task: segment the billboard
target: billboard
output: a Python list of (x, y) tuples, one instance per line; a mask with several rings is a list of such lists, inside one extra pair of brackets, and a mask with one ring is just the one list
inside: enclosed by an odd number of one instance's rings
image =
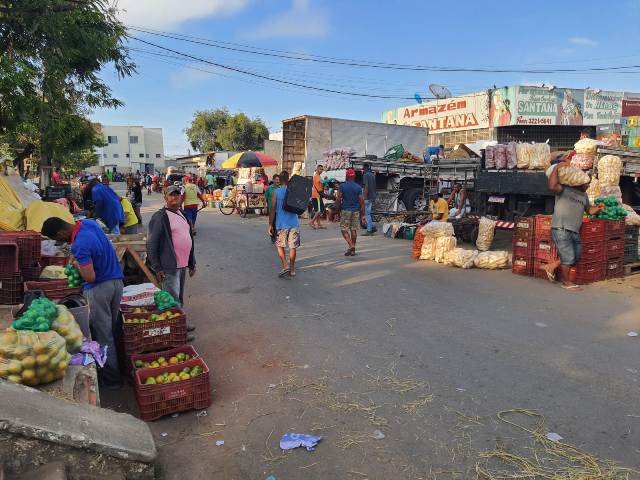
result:
[(385, 123), (424, 127), (428, 128), (430, 133), (440, 133), (461, 130), (468, 130), (489, 127), (489, 99), (488, 92), (480, 92), (474, 94), (432, 101), (391, 110), (384, 112), (381, 120)]
[(622, 103), (624, 96), (624, 92), (603, 91), (591, 89), (586, 89), (584, 95), (584, 125), (593, 125), (619, 123), (622, 112)]
[(583, 125), (584, 107), (584, 90), (576, 89), (562, 89), (533, 86), (514, 86), (496, 89), (491, 92), (490, 123), (492, 127), (515, 125)]

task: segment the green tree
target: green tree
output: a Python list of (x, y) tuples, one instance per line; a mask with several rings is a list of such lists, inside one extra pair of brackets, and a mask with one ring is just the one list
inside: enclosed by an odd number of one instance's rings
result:
[[(57, 154), (61, 159), (73, 150), (81, 151), (87, 148), (84, 135), (68, 137), (71, 127), (87, 121), (84, 117), (93, 108), (116, 108), (123, 104), (113, 96), (110, 89), (99, 76), (105, 66), (112, 65), (120, 78), (135, 73), (135, 65), (131, 62), (125, 45), (126, 29), (116, 17), (116, 11), (109, 0), (0, 0), (0, 48), (2, 52), (0, 92), (0, 102), (5, 106), (0, 113), (0, 134), (10, 139), (14, 143), (21, 143), (24, 149), (39, 153), (41, 168), (50, 165)], [(28, 141), (17, 134), (20, 130), (32, 133), (37, 132), (37, 142)], [(49, 178), (42, 175), (45, 187)]]
[(232, 150), (236, 151), (251, 150), (262, 150), (264, 139), (268, 138), (268, 129), (260, 118), (251, 119), (243, 113), (231, 115), (226, 108), (211, 110), (199, 111), (195, 113), (190, 126), (184, 130), (194, 151), (204, 152), (220, 150)]

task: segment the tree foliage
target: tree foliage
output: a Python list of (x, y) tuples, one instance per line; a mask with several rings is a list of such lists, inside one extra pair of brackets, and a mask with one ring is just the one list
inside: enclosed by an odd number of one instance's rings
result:
[(99, 76), (105, 66), (112, 65), (120, 78), (135, 73), (135, 65), (131, 62), (125, 45), (126, 29), (116, 17), (116, 11), (107, 0), (0, 0), (0, 48), (3, 53), (0, 62), (0, 139), (10, 145), (18, 158), (26, 153), (39, 153), (42, 165), (50, 165), (52, 160), (62, 160), (71, 153), (83, 151), (95, 145), (96, 135), (87, 126), (86, 116), (92, 108), (114, 108), (122, 105), (121, 101), (113, 97), (111, 90)]
[(226, 108), (212, 110), (196, 111), (190, 126), (184, 130), (193, 149), (200, 152), (227, 150), (237, 151), (250, 150), (262, 150), (263, 142), (268, 136), (268, 130), (263, 121), (258, 117), (251, 119), (242, 112), (234, 115), (230, 114)]

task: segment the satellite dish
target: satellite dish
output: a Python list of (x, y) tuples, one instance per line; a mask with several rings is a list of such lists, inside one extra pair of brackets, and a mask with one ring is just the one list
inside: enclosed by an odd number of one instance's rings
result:
[(414, 97), (417, 103), (422, 104), (423, 100), (421, 96), (417, 91), (414, 95)]
[(445, 87), (437, 84), (430, 84), (429, 89), (437, 99), (443, 99), (452, 97), (452, 93)]

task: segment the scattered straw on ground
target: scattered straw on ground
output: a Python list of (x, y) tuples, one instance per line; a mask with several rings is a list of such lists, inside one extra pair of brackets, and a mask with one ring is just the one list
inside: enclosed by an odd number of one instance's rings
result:
[(344, 450), (356, 447), (361, 447), (365, 444), (369, 442), (372, 438), (370, 433), (360, 432), (341, 432), (339, 435), (339, 439), (335, 443), (336, 446)]
[[(603, 460), (574, 446), (560, 442), (554, 442), (546, 438), (544, 415), (535, 411), (523, 409), (513, 409), (497, 413), (499, 420), (527, 433), (532, 443), (525, 449), (526, 455), (510, 450), (503, 446), (478, 454), (482, 461), (477, 463), (475, 468), (478, 479), (487, 480), (510, 479), (579, 480), (627, 480), (640, 478), (640, 471), (621, 467), (609, 460)], [(526, 427), (507, 418), (519, 415), (523, 420), (534, 421), (533, 427)]]
[(325, 401), (325, 406), (331, 410), (340, 413), (353, 413), (357, 412), (364, 415), (372, 425), (379, 426), (384, 426), (388, 425), (388, 420), (384, 417), (380, 416), (376, 412), (381, 406), (377, 405), (372, 402), (368, 405), (362, 404), (354, 400), (345, 394), (331, 394), (333, 395), (328, 395)]
[(414, 416), (418, 414), (420, 410), (421, 410), (428, 405), (433, 401), (433, 395), (424, 395), (415, 400), (407, 403), (402, 406), (403, 411), (408, 414)]
[(395, 369), (395, 365), (393, 363), (384, 374), (374, 375), (369, 375), (368, 383), (371, 388), (384, 391), (393, 391), (397, 393), (403, 394), (424, 389), (428, 387), (428, 383), (409, 378), (403, 378), (399, 377)]

